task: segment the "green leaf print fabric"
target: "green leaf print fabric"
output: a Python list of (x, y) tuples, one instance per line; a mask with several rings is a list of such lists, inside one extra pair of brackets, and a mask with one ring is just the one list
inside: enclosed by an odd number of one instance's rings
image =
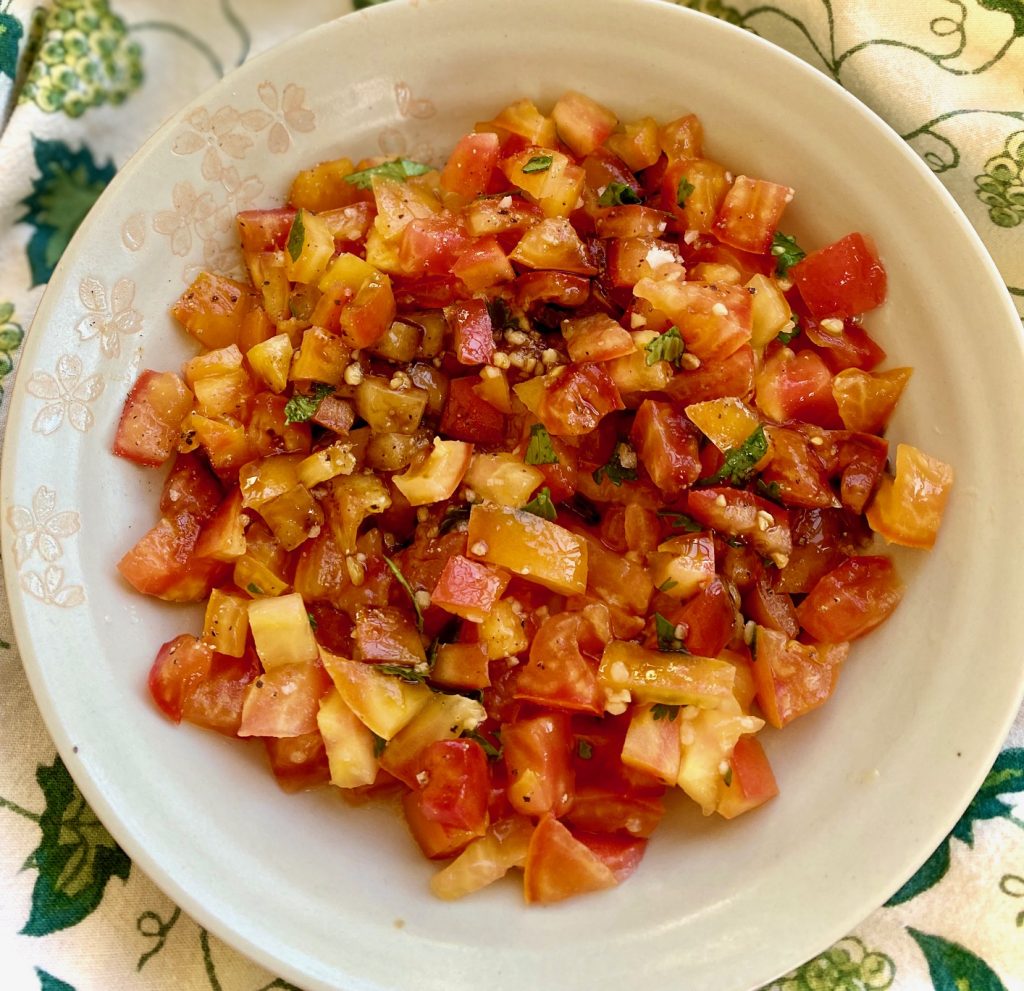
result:
[[(78, 225), (119, 168), (166, 117), (246, 58), (328, 19), (388, 0), (175, 0), (0, 0), (0, 423), (7, 418), (11, 379), (43, 288)], [(233, 951), (189, 919), (133, 865), (85, 803), (47, 735), (28, 688), (10, 624), (6, 596), (0, 588), (0, 714), (6, 748), (0, 776), (0, 991), (268, 991), (293, 987)], [(785, 47), (851, 91), (886, 119), (950, 190), (984, 240), (1024, 314), (1024, 0), (678, 0)], [(893, 878), (893, 896), (846, 937), (767, 986), (778, 991), (1024, 991), (1024, 721), (1019, 717), (1006, 746), (964, 816), (911, 879)], [(68, 392), (88, 397), (89, 383), (67, 380)], [(90, 416), (81, 402), (68, 405), (67, 415)], [(60, 516), (43, 513), (51, 529), (60, 527)]]

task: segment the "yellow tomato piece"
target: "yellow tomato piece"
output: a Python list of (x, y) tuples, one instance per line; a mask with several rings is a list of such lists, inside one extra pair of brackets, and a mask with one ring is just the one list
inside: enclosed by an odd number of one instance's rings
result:
[(685, 411), (690, 420), (724, 453), (743, 444), (757, 428), (760, 424), (760, 419), (756, 413), (741, 400), (735, 397), (724, 397), (686, 406)]
[(930, 549), (934, 544), (954, 480), (954, 473), (952, 467), (909, 445), (899, 443), (896, 453), (894, 478), (883, 477), (873, 500), (867, 507), (865, 515), (872, 530), (882, 535), (888, 542), (910, 547)]
[(285, 664), (298, 663), (310, 663), (316, 660), (319, 653), (302, 597), (297, 592), (276, 597), (255, 599), (248, 603), (249, 621), (257, 651), (265, 669)]
[(631, 642), (612, 640), (603, 652), (598, 674), (599, 681), (610, 692), (628, 691), (639, 701), (678, 705), (697, 705), (703, 708), (716, 708), (732, 697), (736, 670), (732, 664), (718, 659), (651, 650)]
[(379, 765), (375, 752), (375, 741), (372, 733), (357, 717), (336, 689), (331, 689), (320, 701), (317, 722), (320, 733), (324, 740), (330, 772), (331, 784), (343, 788), (355, 788), (372, 784), (377, 776)]

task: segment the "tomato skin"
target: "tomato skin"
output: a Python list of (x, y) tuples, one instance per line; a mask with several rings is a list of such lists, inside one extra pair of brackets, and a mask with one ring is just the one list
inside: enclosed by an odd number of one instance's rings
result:
[(660, 796), (639, 794), (628, 789), (611, 786), (577, 785), (573, 804), (565, 819), (575, 828), (601, 834), (623, 834), (627, 836), (645, 838), (651, 836), (665, 814), (665, 808)]
[[(784, 633), (788, 638), (795, 639), (799, 634), (799, 625), (796, 610), (789, 595), (773, 589), (763, 571), (743, 597), (743, 612), (746, 617), (759, 625)], [(845, 638), (818, 638), (822, 639), (847, 639)]]
[(695, 370), (685, 370), (674, 375), (665, 390), (675, 403), (684, 406), (724, 397), (748, 398), (754, 391), (755, 362), (753, 348), (745, 343), (724, 360), (703, 364)]
[(170, 519), (163, 518), (128, 551), (117, 564), (118, 571), (137, 591), (170, 601), (190, 602), (205, 599), (222, 574), (225, 566), (221, 562), (196, 557), (194, 552), (200, 531), (198, 520), (187, 513), (182, 513)]
[(728, 589), (722, 579), (716, 575), (709, 584), (687, 603), (672, 614), (671, 618), (674, 623), (684, 625), (687, 631), (683, 641), (692, 654), (705, 657), (716, 657), (733, 637), (736, 629), (736, 608)]
[[(687, 512), (703, 525), (729, 535), (749, 538), (756, 550), (765, 555), (789, 555), (792, 545), (788, 510), (750, 492), (726, 487), (710, 487), (701, 489), (691, 489), (687, 495)], [(774, 521), (763, 530), (758, 524), (758, 512), (766, 513)]]
[(606, 414), (625, 408), (618, 390), (603, 363), (586, 362), (567, 366), (567, 370), (548, 387), (542, 399), (538, 414), (550, 433), (567, 436), (577, 436), (588, 433), (594, 429)]
[(443, 825), (426, 817), (423, 811), (420, 791), (409, 790), (404, 793), (402, 800), (403, 810), (409, 830), (425, 856), (429, 859), (442, 859), (456, 855), (481, 833)]
[(790, 269), (790, 277), (811, 313), (818, 320), (828, 317), (845, 318), (860, 314), (879, 306), (886, 298), (887, 278), (872, 238), (855, 231), (832, 244), (809, 254)]
[(489, 364), (494, 354), (495, 346), (492, 323), (485, 302), (480, 299), (472, 299), (452, 304), (445, 308), (445, 316), (453, 336), (453, 348), (457, 361), (465, 365)]
[(193, 688), (183, 701), (182, 718), (193, 724), (210, 729), (228, 736), (236, 736), (241, 723), (243, 703), (247, 686), (258, 676), (263, 668), (251, 646), (240, 659), (214, 653), (212, 666), (208, 676)]
[(599, 655), (604, 645), (597, 635), (587, 616), (581, 613), (560, 613), (550, 617), (541, 625), (533, 639), (528, 662), (520, 668), (516, 681), (515, 697), (554, 708), (600, 714), (603, 710), (604, 694), (597, 681), (596, 660), (589, 659), (583, 651)]
[(802, 420), (828, 429), (840, 427), (841, 421), (831, 387), (832, 375), (822, 358), (814, 351), (806, 350), (794, 354), (789, 348), (780, 348), (771, 355), (756, 376), (756, 401), (759, 408), (769, 417), (779, 423), (790, 420)]
[(284, 250), (297, 210), (292, 207), (273, 209), (243, 211), (237, 214), (236, 219), (243, 252), (247, 255), (258, 254), (265, 251)]
[(756, 254), (763, 254), (771, 247), (772, 239), (785, 207), (793, 197), (793, 190), (775, 183), (740, 175), (735, 180), (720, 206), (714, 224), (714, 232), (721, 241), (733, 247)]
[(140, 375), (128, 396), (117, 428), (113, 448), (115, 454), (145, 466), (159, 466), (169, 458), (177, 445), (182, 421), (192, 408), (193, 394), (175, 373), (145, 370)]
[(737, 740), (730, 762), (732, 779), (720, 799), (716, 811), (726, 819), (730, 819), (759, 806), (777, 795), (779, 791), (774, 774), (759, 740), (754, 735), (744, 735)]
[(656, 485), (668, 495), (674, 495), (693, 484), (700, 474), (697, 433), (685, 413), (671, 404), (648, 399), (637, 410), (630, 435), (640, 461)]
[(183, 634), (164, 644), (160, 649), (149, 672), (148, 685), (151, 696), (161, 711), (176, 723), (180, 723), (185, 702), (193, 690), (208, 677), (213, 659), (212, 647), (191, 635)]
[(807, 645), (789, 639), (782, 633), (762, 627), (757, 627), (753, 667), (758, 701), (767, 722), (775, 728), (780, 728), (823, 704), (833, 694), (841, 666), (850, 649), (847, 642)]
[(179, 454), (165, 481), (160, 500), (160, 512), (166, 516), (184, 512), (201, 522), (207, 521), (219, 507), (223, 498), (223, 488), (201, 458), (193, 454)]
[(586, 845), (575, 838), (570, 831), (553, 817), (545, 816), (538, 824), (530, 840), (525, 867), (524, 892), (527, 903), (549, 904), (576, 895), (613, 887), (617, 883), (614, 872)]
[(778, 485), (780, 499), (787, 505), (811, 508), (838, 508), (840, 502), (829, 485), (825, 468), (808, 438), (798, 431), (786, 428), (768, 426), (764, 432), (771, 442), (771, 457), (768, 465), (760, 474), (766, 485)]
[(641, 861), (646, 850), (647, 840), (644, 838), (605, 833), (592, 833), (576, 830), (573, 834), (577, 841), (585, 845), (604, 865), (610, 869), (617, 883), (621, 883), (634, 873)]
[(574, 792), (574, 779), (570, 757), (572, 733), (568, 714), (552, 712), (518, 721), (503, 727), (502, 736), (504, 764), (508, 775), (508, 799), (513, 808), (522, 814), (536, 818), (550, 814), (554, 817), (562, 816), (571, 806)]
[(588, 301), (591, 294), (591, 283), (588, 277), (564, 272), (545, 271), (525, 272), (517, 278), (514, 284), (516, 303), (522, 309), (528, 313), (537, 303), (549, 303), (565, 308), (578, 308)]
[(500, 142), (496, 133), (483, 132), (464, 135), (456, 144), (440, 176), (441, 188), (447, 192), (455, 193), (468, 200), (487, 191), (490, 176), (497, 164), (500, 152)]
[(238, 732), (239, 737), (257, 736), (266, 737), (296, 737), (318, 732), (317, 713), (321, 696), (332, 687), (330, 679), (319, 663), (294, 663), (277, 666), (265, 671), (247, 686), (243, 703), (241, 723)]
[(481, 622), (491, 610), (502, 594), (509, 581), (509, 574), (479, 561), (474, 561), (460, 555), (453, 555), (447, 562), (431, 595), (431, 603), (454, 614), (475, 622)]
[(399, 258), (405, 274), (443, 276), (450, 272), (457, 259), (469, 244), (467, 235), (461, 224), (443, 217), (412, 220), (402, 231), (399, 252)]
[(481, 833), (486, 829), (490, 794), (490, 775), (487, 758), (481, 746), (473, 740), (457, 739), (435, 741), (425, 748), (422, 755), (422, 765), (427, 779), (420, 792), (420, 806), (425, 817), (446, 827)]
[(890, 559), (882, 556), (861, 556), (847, 559), (820, 579), (797, 609), (797, 616), (804, 629), (817, 640), (828, 642), (851, 641), (873, 630), (893, 612), (903, 596), (904, 588)]
[(496, 446), (504, 442), (506, 434), (506, 421), (503, 414), (480, 396), (475, 389), (482, 381), (478, 374), (454, 379), (450, 382), (448, 395), (441, 418), (440, 431), (448, 437), (472, 443)]
[(930, 549), (934, 544), (954, 479), (953, 468), (909, 445), (899, 444), (896, 452), (894, 480), (884, 475), (873, 500), (866, 509), (866, 518), (872, 530), (880, 534), (889, 542), (904, 546)]

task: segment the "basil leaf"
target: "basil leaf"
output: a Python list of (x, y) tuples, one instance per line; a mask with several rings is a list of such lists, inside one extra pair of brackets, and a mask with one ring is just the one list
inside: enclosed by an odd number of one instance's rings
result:
[(623, 205), (640, 204), (642, 201), (632, 187), (626, 184), (615, 182), (610, 182), (601, 194), (598, 200), (598, 206), (609, 207)]
[(525, 174), (532, 174), (547, 171), (551, 166), (553, 162), (553, 156), (549, 155), (538, 155), (533, 157), (523, 166), (521, 171)]
[(787, 345), (796, 337), (801, 334), (801, 328), (795, 316), (791, 320), (793, 325), (793, 329), (789, 331), (781, 332), (777, 334), (776, 339), (782, 344)]
[(470, 514), (472, 508), (467, 505), (460, 505), (458, 506), (452, 506), (447, 509), (444, 516), (438, 526), (438, 536), (443, 535), (455, 528), (460, 522), (468, 521)]
[(665, 580), (662, 584), (658, 586), (658, 591), (667, 592), (678, 586), (678, 582), (670, 578)]
[(776, 259), (776, 275), (781, 278), (787, 277), (790, 268), (804, 258), (806, 254), (793, 237), (778, 231), (773, 235), (771, 253)]
[(577, 746), (577, 752), (580, 759), (589, 760), (593, 757), (593, 748), (589, 741), (579, 738)]
[(303, 211), (299, 210), (296, 214), (290, 230), (287, 242), (287, 250), (293, 262), (297, 261), (302, 252), (305, 236), (303, 215)]
[(322, 383), (314, 383), (312, 393), (307, 395), (301, 394), (296, 394), (286, 403), (284, 411), (287, 423), (305, 422), (315, 416), (324, 398), (335, 391), (333, 386)]
[(734, 485), (743, 485), (751, 479), (755, 472), (755, 466), (768, 451), (768, 444), (763, 425), (759, 425), (751, 435), (739, 446), (727, 452), (722, 466), (713, 475), (699, 482), (700, 487), (705, 487), (723, 482), (727, 482)]
[(699, 532), (703, 530), (703, 526), (690, 516), (685, 514), (663, 509), (657, 511), (657, 515), (668, 520), (671, 526), (676, 529), (683, 529), (689, 532)]
[(678, 206), (684, 207), (689, 196), (695, 191), (695, 187), (683, 176), (679, 181), (677, 188), (676, 198)]
[(554, 521), (557, 516), (557, 511), (550, 497), (550, 489), (544, 486), (531, 501), (522, 506), (522, 510), (547, 520)]
[(414, 668), (401, 665), (374, 664), (376, 670), (383, 674), (390, 675), (408, 683), (415, 684), (424, 683), (427, 678), (427, 673), (419, 671)]
[(374, 756), (379, 759), (385, 750), (388, 741), (381, 737), (373, 734), (373, 746)]
[(678, 327), (673, 326), (649, 342), (645, 347), (647, 367), (652, 366), (658, 361), (664, 360), (678, 367), (681, 358), (685, 351), (685, 343), (680, 334)]
[(374, 176), (402, 181), (408, 178), (421, 175), (434, 170), (431, 166), (406, 159), (400, 158), (356, 172), (344, 177), (346, 182), (356, 186), (361, 189), (372, 189), (372, 180)]
[(500, 759), (503, 753), (503, 748), (500, 744), (496, 746), (480, 733), (475, 731), (463, 733), (463, 738), (469, 739), (478, 743), (484, 751), (488, 758), (494, 760)]
[(656, 612), (654, 617), (659, 651), (689, 654), (690, 652), (685, 645), (675, 634), (676, 626), (660, 613)]
[(542, 424), (538, 423), (531, 427), (529, 440), (524, 458), (525, 463), (529, 465), (554, 464), (560, 462), (555, 452), (547, 429)]
[(659, 721), (667, 719), (671, 722), (677, 719), (681, 707), (678, 705), (673, 705), (658, 703), (652, 707), (651, 713), (654, 720)]
[(638, 477), (636, 467), (624, 467), (621, 461), (621, 452), (624, 447), (631, 452), (629, 445), (622, 443), (617, 446), (608, 463), (592, 473), (595, 484), (601, 484), (605, 478), (616, 486), (621, 486), (624, 481), (635, 481)]

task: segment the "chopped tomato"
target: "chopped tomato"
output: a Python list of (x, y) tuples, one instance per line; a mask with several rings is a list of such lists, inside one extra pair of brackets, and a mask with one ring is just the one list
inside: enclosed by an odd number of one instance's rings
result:
[(295, 737), (318, 732), (317, 715), (320, 699), (330, 687), (330, 680), (319, 663), (296, 663), (278, 666), (263, 672), (247, 686), (243, 702), (241, 723), (238, 732), (238, 736)]
[(487, 190), (490, 177), (497, 164), (500, 151), (500, 143), (496, 133), (470, 133), (461, 138), (454, 148), (441, 174), (440, 180), (441, 186), (446, 192), (455, 193), (468, 200), (483, 193)]
[(159, 708), (176, 723), (181, 721), (183, 710), (189, 695), (208, 677), (213, 659), (212, 647), (193, 636), (185, 634), (177, 637), (162, 646), (150, 670), (148, 682), (150, 693)]
[(718, 210), (713, 229), (718, 238), (725, 243), (748, 252), (763, 253), (769, 249), (780, 218), (786, 206), (793, 197), (793, 190), (785, 186), (741, 175), (735, 179)]
[(452, 332), (454, 353), (460, 363), (468, 365), (488, 364), (495, 352), (495, 345), (491, 320), (484, 300), (474, 299), (453, 304), (445, 308), (445, 315)]
[(580, 613), (561, 613), (546, 620), (535, 634), (528, 661), (520, 670), (516, 680), (515, 697), (560, 709), (600, 713), (603, 709), (604, 694), (597, 681), (597, 659), (605, 644), (587, 615)]
[(584, 843), (576, 839), (568, 829), (554, 818), (547, 816), (541, 820), (531, 837), (525, 867), (525, 896), (528, 903), (549, 904), (573, 896), (616, 886), (617, 880), (614, 871)]
[(440, 428), (445, 435), (459, 440), (486, 445), (499, 445), (505, 440), (506, 424), (504, 415), (492, 405), (480, 397), (476, 390), (481, 381), (480, 376), (467, 376), (451, 380), (447, 399), (441, 419)]
[(163, 464), (177, 447), (182, 424), (192, 407), (193, 395), (177, 375), (170, 372), (160, 373), (148, 370), (142, 372), (128, 396), (119, 422), (113, 448), (114, 453), (143, 465), (156, 466)]
[(761, 744), (755, 736), (743, 735), (737, 741), (730, 760), (731, 778), (720, 798), (716, 811), (726, 819), (730, 819), (759, 806), (777, 795), (779, 791), (774, 774)]
[(810, 253), (790, 269), (790, 276), (811, 313), (817, 319), (832, 317), (841, 319), (864, 313), (882, 304), (886, 298), (887, 278), (873, 241), (867, 236), (859, 232), (850, 234), (829, 246)]
[(570, 757), (572, 734), (568, 715), (563, 713), (549, 713), (507, 724), (502, 733), (503, 757), (508, 776), (508, 800), (517, 812), (535, 819), (550, 814), (556, 817), (562, 815), (571, 807), (574, 790), (574, 782)]
[(547, 384), (537, 413), (549, 431), (562, 436), (575, 436), (592, 431), (606, 414), (624, 408), (619, 392), (602, 363), (586, 362), (568, 366), (565, 372)]
[(480, 834), (486, 829), (490, 786), (490, 777), (486, 756), (480, 744), (470, 740), (437, 740), (424, 749), (422, 759), (422, 774), (425, 782), (421, 785), (420, 804), (424, 817), (447, 827), (465, 830)]
[(122, 557), (117, 566), (123, 577), (139, 592), (171, 601), (189, 602), (205, 599), (223, 572), (224, 566), (216, 560), (198, 557), (195, 552), (200, 530), (200, 521), (185, 512), (169, 518), (163, 518)]
[(796, 614), (801, 626), (817, 640), (828, 642), (852, 641), (876, 628), (893, 612), (903, 595), (903, 587), (889, 558), (877, 556), (850, 557), (818, 581), (797, 609)]
[(691, 485), (700, 474), (700, 463), (698, 454), (697, 435), (684, 412), (670, 404), (648, 399), (642, 403), (636, 414), (630, 436), (640, 460), (656, 485), (668, 495), (674, 495)]

